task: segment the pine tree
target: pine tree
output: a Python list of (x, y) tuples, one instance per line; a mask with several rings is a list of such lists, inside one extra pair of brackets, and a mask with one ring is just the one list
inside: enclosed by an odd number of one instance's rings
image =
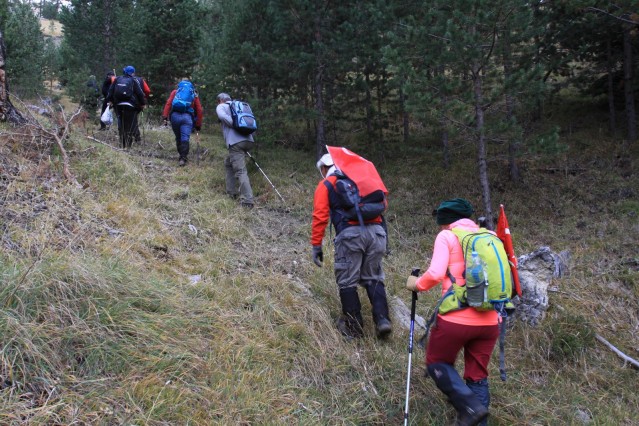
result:
[(7, 54), (6, 72), (12, 76), (12, 91), (19, 96), (32, 96), (42, 91), (44, 52), (44, 38), (40, 30), (39, 22), (29, 5), (18, 2), (10, 4), (8, 17), (5, 27), (5, 39)]

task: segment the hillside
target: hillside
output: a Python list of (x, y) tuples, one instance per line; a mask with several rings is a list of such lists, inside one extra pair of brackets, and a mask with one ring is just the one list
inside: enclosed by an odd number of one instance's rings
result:
[[(257, 198), (256, 208), (247, 212), (224, 194), (223, 142), (208, 112), (199, 144), (208, 151), (197, 165), (194, 142), (189, 166), (178, 169), (172, 131), (145, 124), (144, 145), (127, 152), (118, 151), (114, 132), (96, 133), (90, 125), (77, 127), (66, 144), (77, 185), (66, 184), (60, 173), (59, 151), (4, 125), (0, 125), (0, 181), (2, 237), (0, 247), (2, 354), (0, 368), (0, 424), (284, 424), (401, 424), (404, 406), (408, 333), (397, 325), (391, 338), (381, 343), (374, 337), (368, 304), (363, 302), (366, 338), (353, 342), (344, 341), (333, 325), (340, 308), (332, 271), (332, 245), (328, 233), (325, 240), (325, 267), (319, 270), (310, 260), (309, 234), (313, 192), (319, 178), (312, 153), (259, 144), (255, 158), (286, 200), (282, 203), (258, 169), (252, 166), (249, 173)], [(637, 146), (624, 153), (617, 141), (600, 133), (605, 124), (592, 105), (576, 102), (546, 118), (542, 126), (561, 125), (564, 154), (530, 154), (522, 164), (525, 182), (517, 186), (505, 179), (505, 159), (495, 155), (490, 165), (494, 204), (505, 203), (518, 255), (546, 245), (556, 252), (568, 250), (572, 257), (571, 275), (556, 282), (546, 319), (537, 329), (515, 323), (507, 337), (506, 362), (510, 380), (500, 383), (496, 355), (491, 362), (491, 425), (533, 424), (639, 424), (639, 398), (635, 388), (639, 374), (592, 337), (599, 332), (632, 357), (639, 358), (639, 298)], [(479, 209), (481, 202), (469, 146), (455, 149), (452, 170), (442, 170), (439, 148), (433, 144), (389, 145), (384, 151), (343, 143), (376, 163), (391, 193), (389, 216), (391, 255), (384, 260), (388, 292), (410, 304), (410, 294), (402, 287), (412, 266), (426, 267), (437, 228), (429, 214), (441, 199), (464, 195)], [(414, 349), (410, 409), (411, 424), (445, 425), (454, 418), (452, 409), (424, 373), (422, 350)], [(435, 301), (435, 294), (420, 295), (418, 314), (427, 316)]]

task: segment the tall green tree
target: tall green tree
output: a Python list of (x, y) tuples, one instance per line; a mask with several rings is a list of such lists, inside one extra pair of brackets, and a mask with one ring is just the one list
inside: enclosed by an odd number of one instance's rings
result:
[[(126, 48), (121, 57), (128, 62), (134, 64), (139, 71), (148, 81), (155, 92), (162, 92), (171, 89), (180, 77), (192, 77), (199, 61), (199, 46), (201, 37), (199, 21), (203, 12), (196, 0), (141, 0), (136, 3), (135, 9), (128, 18), (134, 20), (128, 23), (121, 39)], [(126, 17), (120, 17), (122, 22)]]
[[(515, 107), (517, 99), (521, 102), (542, 90), (541, 86), (530, 83), (536, 79), (535, 72), (519, 71), (510, 62), (517, 58), (527, 58), (526, 50), (531, 44), (531, 35), (525, 30), (533, 25), (533, 16), (529, 6), (508, 1), (442, 0), (423, 2), (418, 12), (406, 17), (405, 24), (396, 31), (399, 36), (399, 47), (390, 50), (396, 60), (407, 59), (412, 66), (401, 71), (408, 75), (405, 87), (411, 98), (409, 106), (429, 123), (439, 127), (444, 147), (445, 167), (448, 159), (448, 135), (452, 129), (458, 136), (474, 144), (476, 154), (478, 182), (481, 192), (485, 214), (492, 227), (492, 206), (488, 162), (498, 151), (489, 147), (502, 145), (505, 138), (520, 138), (515, 116)], [(497, 106), (506, 103), (511, 107), (510, 117), (506, 119)], [(504, 54), (509, 60), (505, 69)]]
[(40, 29), (39, 21), (28, 4), (20, 2), (14, 2), (9, 5), (9, 15), (5, 27), (5, 38), (7, 53), (6, 71), (12, 78), (12, 89), (14, 93), (23, 96), (32, 96), (42, 91), (43, 87), (44, 39)]
[(121, 58), (126, 55), (126, 50), (122, 49), (122, 28), (124, 24), (119, 17), (131, 15), (132, 3), (124, 0), (96, 0), (89, 2), (78, 0), (72, 0), (60, 11), (60, 21), (64, 27), (64, 36), (59, 50), (61, 60), (58, 72), (62, 83), (66, 86), (70, 95), (77, 100), (84, 93), (84, 85), (91, 74), (100, 78), (109, 70), (115, 69), (119, 73), (123, 66)]

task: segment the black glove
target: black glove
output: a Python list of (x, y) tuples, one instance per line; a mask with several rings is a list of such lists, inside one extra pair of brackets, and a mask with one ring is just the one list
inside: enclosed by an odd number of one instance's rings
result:
[(198, 133), (201, 129), (201, 126), (195, 126), (195, 129)]
[(321, 244), (316, 246), (313, 246), (312, 251), (312, 255), (313, 261), (318, 267), (322, 267), (323, 257), (323, 253)]

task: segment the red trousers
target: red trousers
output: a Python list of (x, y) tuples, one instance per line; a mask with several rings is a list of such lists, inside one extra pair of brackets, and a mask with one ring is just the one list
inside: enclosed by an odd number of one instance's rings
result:
[(453, 323), (438, 317), (436, 326), (431, 329), (426, 354), (426, 364), (446, 363), (454, 366), (456, 358), (461, 349), (464, 348), (464, 371), (463, 378), (467, 380), (478, 381), (488, 377), (488, 365), (494, 347), (499, 336), (499, 325), (483, 326), (475, 326)]

